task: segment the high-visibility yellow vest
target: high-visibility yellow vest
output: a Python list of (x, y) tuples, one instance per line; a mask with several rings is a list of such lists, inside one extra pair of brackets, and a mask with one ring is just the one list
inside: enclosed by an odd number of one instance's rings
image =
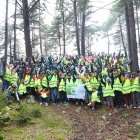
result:
[(97, 79), (96, 77), (95, 77), (91, 79), (90, 82), (92, 88), (94, 88), (98, 89), (100, 84)]
[(121, 85), (120, 81), (118, 77), (115, 79), (114, 80), (113, 91), (122, 91), (122, 83)]
[(103, 97), (107, 97), (110, 96), (114, 97), (115, 96), (112, 88), (110, 84), (107, 83), (105, 88), (103, 88)]
[(66, 92), (66, 85), (64, 81), (64, 79), (61, 79), (59, 87), (59, 91), (63, 91)]
[(4, 80), (6, 80), (10, 82), (11, 82), (11, 73), (10, 69), (6, 68), (6, 70), (4, 76)]
[(35, 87), (35, 82), (33, 78), (31, 78), (29, 85), (29, 87)]
[(30, 83), (30, 75), (26, 75), (24, 79), (24, 84), (27, 88), (28, 87), (30, 86), (29, 81)]
[(42, 86), (47, 88), (48, 86), (48, 82), (46, 76), (44, 76), (44, 78), (42, 80)]
[(108, 75), (108, 73), (107, 68), (103, 68), (105, 69), (102, 69), (102, 75)]
[(96, 91), (92, 93), (91, 98), (91, 102), (100, 102), (100, 100), (98, 96), (98, 91)]
[(17, 72), (15, 73), (13, 73), (11, 78), (11, 82), (12, 84), (16, 84), (17, 85), (18, 76)]
[(26, 92), (26, 86), (22, 84), (20, 84), (18, 89), (18, 93), (21, 95), (25, 94)]
[(49, 82), (50, 89), (51, 88), (57, 87), (58, 79), (57, 75), (53, 75), (50, 81)]
[(73, 85), (74, 83), (72, 78), (71, 77), (69, 82), (69, 79), (66, 79), (66, 84), (69, 85)]
[(0, 86), (2, 84), (2, 80), (0, 78)]
[(40, 79), (36, 79), (35, 82), (35, 87), (37, 87), (37, 89), (41, 91), (42, 89), (43, 91), (43, 88), (41, 84), (41, 80)]
[(76, 82), (75, 80), (74, 85), (78, 86), (78, 85), (82, 84), (82, 80), (80, 79), (76, 79)]
[(129, 79), (125, 80), (123, 87), (123, 89), (122, 93), (125, 94), (130, 94), (131, 92), (131, 83)]
[(140, 78), (136, 77), (133, 82), (132, 86), (131, 87), (132, 92), (136, 92), (134, 91), (139, 92), (140, 92), (140, 88), (139, 79)]

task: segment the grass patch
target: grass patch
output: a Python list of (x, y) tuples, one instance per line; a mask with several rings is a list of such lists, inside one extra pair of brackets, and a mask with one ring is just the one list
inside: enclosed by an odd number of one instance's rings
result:
[(48, 108), (41, 106), (37, 105), (39, 104), (34, 104), (30, 105), (30, 104), (21, 103), (17, 109), (18, 110), (14, 110), (15, 122), (8, 126), (5, 126), (2, 130), (2, 132), (0, 136), (6, 140), (13, 140), (17, 139), (19, 140), (24, 139), (43, 140), (47, 140), (51, 139), (58, 140), (63, 140), (67, 139), (70, 136), (72, 131), (71, 132), (72, 127), (71, 122), (62, 114), (60, 115), (54, 112), (50, 105)]

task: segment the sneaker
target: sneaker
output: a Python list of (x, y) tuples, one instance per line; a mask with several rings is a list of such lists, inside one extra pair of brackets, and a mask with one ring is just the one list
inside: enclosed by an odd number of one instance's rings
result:
[(140, 109), (140, 106), (138, 106), (138, 109)]
[(138, 107), (135, 106), (132, 108), (136, 109)]
[(48, 107), (48, 103), (46, 103), (46, 107)]
[(130, 106), (129, 104), (129, 108), (132, 109), (133, 107), (132, 103)]
[(130, 107), (128, 106), (125, 108), (130, 109)]
[(41, 106), (44, 104), (42, 103), (38, 104)]
[(92, 112), (95, 112), (95, 110), (96, 109), (92, 108)]
[(64, 102), (63, 105), (67, 105), (67, 102)]
[(89, 106), (93, 105), (92, 104), (91, 101), (88, 105)]
[(76, 105), (78, 105), (78, 102), (76, 102)]

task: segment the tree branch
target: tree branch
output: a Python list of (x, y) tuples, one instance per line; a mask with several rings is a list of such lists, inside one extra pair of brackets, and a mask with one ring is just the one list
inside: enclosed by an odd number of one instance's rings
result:
[(30, 13), (31, 11), (34, 7), (40, 0), (36, 0), (29, 10)]

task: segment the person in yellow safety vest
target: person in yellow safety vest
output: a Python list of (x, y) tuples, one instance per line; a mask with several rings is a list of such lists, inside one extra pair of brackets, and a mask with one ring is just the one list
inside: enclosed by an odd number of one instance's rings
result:
[(2, 80), (0, 78), (0, 85), (2, 85)]
[(52, 75), (50, 79), (49, 83), (51, 94), (52, 104), (53, 102), (54, 106), (57, 100), (57, 96), (58, 86), (58, 75), (56, 69), (53, 74), (52, 72)]
[(60, 102), (61, 104), (65, 104), (66, 105), (67, 104), (67, 100), (66, 87), (66, 81), (65, 76), (66, 75), (62, 74), (60, 76), (60, 81), (58, 90), (59, 92)]
[(113, 99), (115, 95), (114, 94), (112, 83), (110, 78), (108, 76), (106, 79), (106, 83), (103, 82), (103, 83), (105, 87), (104, 86), (102, 93), (103, 91), (103, 97), (106, 98), (107, 104), (109, 109), (114, 109), (114, 106)]
[(9, 85), (10, 87), (11, 77), (11, 72), (10, 65), (7, 64), (6, 67), (5, 74), (4, 72), (3, 80), (2, 91), (6, 90), (7, 88), (8, 90)]
[(132, 107), (132, 102), (131, 91), (132, 93), (131, 86), (131, 79), (129, 78), (129, 74), (125, 74), (125, 80), (123, 84), (123, 87), (122, 92), (124, 96), (125, 105), (123, 105), (127, 107), (127, 109), (128, 109)]
[(95, 112), (96, 103), (98, 102), (99, 104), (100, 100), (100, 99), (98, 95), (98, 90), (95, 88), (92, 89), (92, 91), (89, 91), (85, 85), (86, 92), (87, 91), (91, 96), (91, 100), (89, 104), (87, 105), (90, 107), (92, 107), (92, 112)]
[(18, 87), (18, 93), (19, 95), (23, 95), (26, 94), (27, 90), (26, 91), (26, 86), (24, 84), (24, 80), (21, 80), (21, 82)]
[(18, 79), (19, 79), (16, 67), (15, 69), (12, 70), (11, 75), (11, 84), (17, 85), (18, 83)]
[(137, 73), (133, 73), (132, 85), (131, 89), (132, 87), (132, 96), (133, 104), (133, 108), (137, 108), (140, 109), (140, 72), (139, 74)]
[(95, 88), (97, 89), (95, 90), (98, 90), (100, 85), (99, 81), (97, 80), (96, 73), (91, 74), (93, 75), (93, 77), (90, 81), (90, 82), (92, 89)]
[(115, 94), (114, 101), (114, 106), (117, 107), (122, 107), (124, 102), (123, 98), (122, 89), (122, 82), (119, 74), (117, 70), (114, 70), (113, 73), (113, 79), (112, 77), (113, 83), (112, 81), (113, 85), (113, 90)]

